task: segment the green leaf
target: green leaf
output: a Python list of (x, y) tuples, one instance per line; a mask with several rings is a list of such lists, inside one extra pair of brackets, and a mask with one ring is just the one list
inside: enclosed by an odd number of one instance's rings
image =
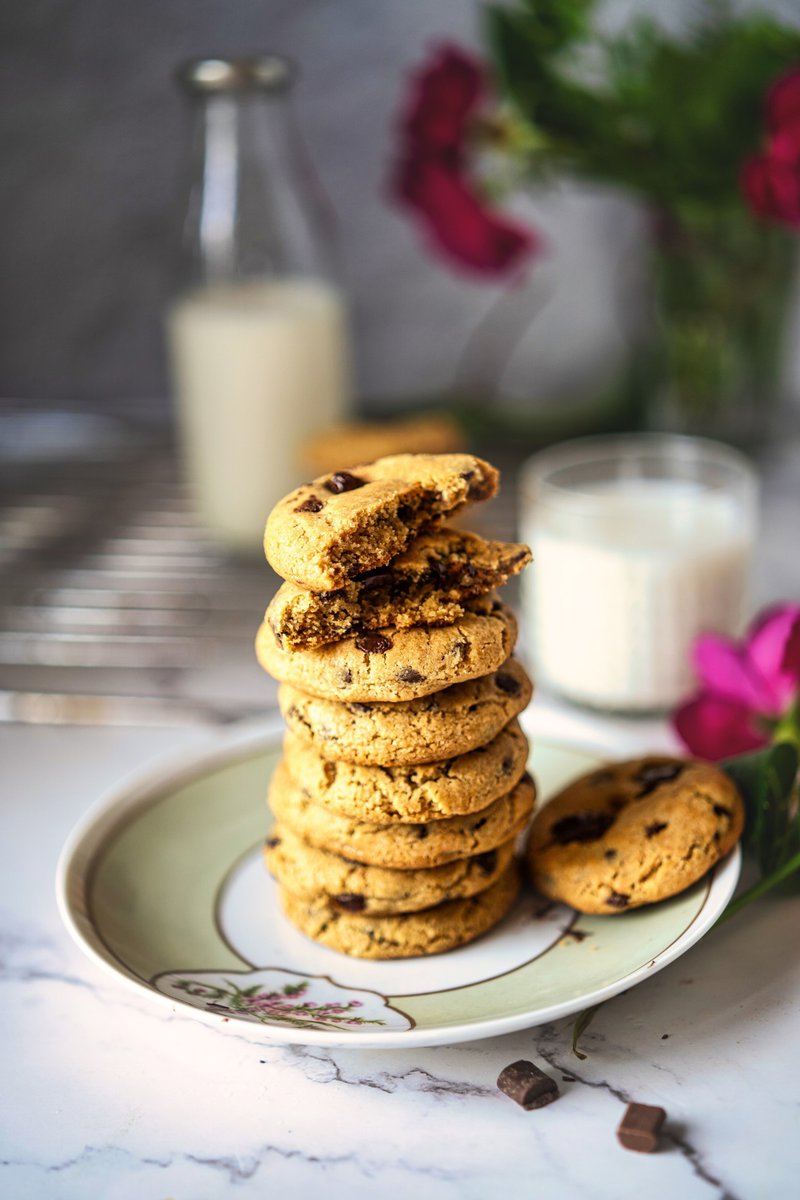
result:
[(720, 920), (726, 920), (779, 885), (800, 869), (800, 806), (798, 802), (797, 781), (799, 756), (796, 745), (787, 741), (780, 741), (765, 749), (724, 761), (720, 764), (739, 789), (745, 805), (746, 817), (744, 843), (756, 858), (762, 877), (754, 886), (729, 904)]
[(800, 852), (799, 852), (769, 875), (765, 876), (756, 884), (729, 904), (717, 922), (717, 924), (721, 924), (752, 902), (760, 898), (800, 869)]
[(580, 1060), (586, 1060), (587, 1055), (578, 1049), (578, 1041), (587, 1028), (602, 1005), (599, 1003), (581, 1012), (576, 1019), (573, 1025), (572, 1050), (573, 1054)]
[(777, 868), (800, 847), (800, 825), (793, 798), (793, 790), (798, 770), (798, 750), (792, 743), (781, 741), (765, 749), (724, 761), (720, 765), (732, 779), (741, 793), (746, 808), (746, 819), (744, 843), (755, 855), (762, 873), (769, 874)]

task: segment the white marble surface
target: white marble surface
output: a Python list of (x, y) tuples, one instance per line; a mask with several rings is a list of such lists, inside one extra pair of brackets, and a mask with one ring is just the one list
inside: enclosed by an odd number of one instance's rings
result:
[[(492, 1197), (581, 1198), (786, 1198), (797, 1196), (800, 1161), (796, 1067), (800, 1055), (800, 899), (765, 901), (719, 929), (656, 977), (604, 1006), (583, 1038), (585, 1062), (571, 1056), (569, 1022), (460, 1046), (383, 1052), (270, 1046), (244, 1026), (212, 1027), (139, 998), (82, 956), (60, 925), (52, 892), (56, 857), (70, 827), (96, 797), (134, 769), (207, 740), (198, 730), (119, 730), (0, 728), (2, 965), (4, 1067), (0, 1117), (0, 1196), (7, 1199), (210, 1200), (278, 1195), (433, 1200)], [(501, 1067), (520, 1057), (531, 1058), (558, 1079), (562, 1098), (548, 1108), (526, 1114), (494, 1089)], [(670, 1117), (663, 1150), (651, 1157), (620, 1149), (613, 1133), (629, 1098), (665, 1106)], [(638, 735), (653, 741), (659, 730), (637, 726)]]

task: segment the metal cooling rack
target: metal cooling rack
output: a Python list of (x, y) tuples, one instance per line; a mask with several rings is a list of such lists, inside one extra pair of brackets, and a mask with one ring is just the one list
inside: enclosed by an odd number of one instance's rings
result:
[[(264, 562), (235, 560), (221, 552), (200, 528), (184, 490), (171, 440), (164, 431), (87, 413), (63, 413), (28, 405), (16, 408), (0, 407), (0, 721), (84, 724), (150, 724), (219, 723), (260, 713), (274, 700), (275, 688), (253, 660), (253, 637), (268, 600), (279, 582)], [(507, 484), (499, 500), (470, 513), (470, 525), (487, 536), (512, 537), (514, 485)]]

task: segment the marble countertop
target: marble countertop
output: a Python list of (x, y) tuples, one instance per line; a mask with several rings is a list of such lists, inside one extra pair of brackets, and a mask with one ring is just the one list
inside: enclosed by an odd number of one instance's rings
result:
[[(800, 1104), (794, 1067), (800, 1056), (800, 898), (763, 901), (715, 931), (664, 972), (604, 1005), (583, 1037), (584, 1062), (571, 1055), (571, 1021), (452, 1047), (383, 1051), (270, 1046), (244, 1026), (212, 1026), (139, 997), (82, 956), (61, 927), (52, 890), (56, 860), (67, 833), (92, 800), (132, 771), (207, 741), (209, 733), (193, 729), (86, 729), (6, 727), (0, 730), (4, 867), (0, 876), (4, 1034), (0, 1195), (12, 1199), (205, 1200), (278, 1194), (356, 1199), (377, 1196), (441, 1200), (503, 1196), (570, 1199), (791, 1197), (798, 1193)], [(524, 1056), (551, 1072), (561, 1087), (560, 1101), (540, 1111), (523, 1112), (494, 1088), (501, 1067)], [(629, 1099), (662, 1105), (670, 1114), (663, 1149), (647, 1157), (622, 1150), (614, 1132)], [(653, 744), (659, 729), (638, 726), (635, 737)]]

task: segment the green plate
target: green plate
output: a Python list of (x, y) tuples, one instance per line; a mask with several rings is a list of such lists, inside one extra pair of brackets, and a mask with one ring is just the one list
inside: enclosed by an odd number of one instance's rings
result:
[[(60, 910), (71, 934), (90, 957), (151, 998), (209, 1020), (247, 1022), (268, 1041), (367, 1047), (437, 1044), (486, 1037), (564, 1017), (630, 988), (678, 958), (714, 924), (735, 889), (740, 867), (738, 850), (701, 882), (672, 900), (618, 916), (590, 918), (526, 894), (498, 927), (473, 944), (440, 956), (385, 962), (354, 960), (311, 942), (292, 927), (281, 914), (259, 850), (270, 823), (264, 800), (268, 779), (280, 753), (280, 730), (242, 730), (217, 740), (208, 751), (126, 785), (93, 809), (70, 837), (59, 862), (57, 892)], [(594, 752), (538, 739), (531, 760), (543, 797), (602, 761)]]

